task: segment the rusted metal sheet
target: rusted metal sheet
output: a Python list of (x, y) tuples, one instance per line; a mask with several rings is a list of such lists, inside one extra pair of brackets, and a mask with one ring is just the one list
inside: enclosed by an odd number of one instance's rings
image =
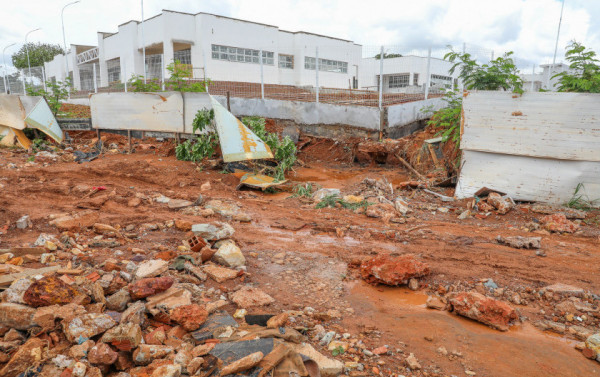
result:
[(29, 103), (25, 108), (27, 113), (25, 120), (28, 126), (35, 128), (43, 132), (54, 140), (59, 143), (63, 141), (63, 133), (57, 121), (47, 103), (43, 97), (20, 97), (24, 104)]
[(25, 110), (20, 100), (18, 95), (12, 95), (0, 94), (0, 125), (12, 128), (21, 130), (25, 128), (25, 124), (24, 119), (26, 115)]
[(215, 113), (215, 121), (224, 162), (230, 162), (255, 159), (260, 159), (273, 158), (270, 148), (236, 117), (228, 111), (215, 99), (211, 96), (212, 107)]
[(92, 120), (92, 127), (96, 129), (121, 130), (157, 131), (166, 132), (183, 132), (183, 98), (180, 92), (162, 92), (160, 93), (99, 93), (90, 95), (90, 104)]
[(240, 179), (240, 185), (237, 187), (246, 186), (253, 188), (264, 190), (268, 188), (280, 185), (286, 182), (286, 180), (281, 181), (277, 181), (272, 177), (260, 174), (250, 173), (245, 173)]
[(6, 146), (20, 146), (25, 149), (27, 149), (31, 146), (31, 142), (23, 132), (22, 130), (12, 128), (0, 125), (0, 136), (2, 136), (1, 141), (0, 139), (0, 144)]
[(590, 200), (600, 199), (600, 129), (598, 121), (600, 117), (600, 94), (560, 93), (526, 93), (520, 96), (505, 92), (470, 92), (463, 101), (461, 148), (463, 152), (459, 179), (455, 195), (460, 198), (470, 197), (483, 187), (504, 192), (516, 200), (545, 202), (555, 204), (564, 204), (571, 199), (577, 186), (581, 183)]
[(520, 96), (509, 92), (484, 91), (469, 93), (463, 101), (464, 119), (464, 132), (461, 142), (461, 149), (536, 157), (585, 161), (600, 161), (600, 94), (575, 93), (527, 92)]
[(184, 108), (183, 106), (184, 114), (184, 133), (192, 133), (193, 129), (192, 124), (197, 112), (203, 109), (212, 109), (211, 100), (209, 94), (204, 92), (200, 93), (192, 92), (185, 92), (183, 93)]

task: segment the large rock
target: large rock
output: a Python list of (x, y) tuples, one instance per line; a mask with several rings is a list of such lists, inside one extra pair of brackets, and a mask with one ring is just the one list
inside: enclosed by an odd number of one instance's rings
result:
[(127, 308), (127, 304), (131, 301), (130, 293), (125, 289), (121, 289), (112, 295), (106, 298), (105, 302), (107, 309), (116, 311), (121, 312)]
[(36, 310), (28, 306), (14, 303), (0, 303), (0, 327), (13, 328), (20, 330), (25, 330), (36, 325), (35, 321), (33, 319)]
[[(35, 307), (54, 305), (54, 304), (63, 305), (70, 303), (78, 296), (84, 296), (84, 294), (75, 288), (67, 284), (57, 277), (53, 275), (54, 276), (45, 277), (31, 284), (25, 292), (23, 298), (26, 304)], [(80, 303), (88, 303), (92, 300), (86, 295), (85, 298)]]
[(113, 327), (117, 324), (113, 318), (107, 314), (93, 313), (88, 313), (76, 317), (68, 321), (63, 321), (63, 328), (66, 338), (72, 343), (79, 342), (79, 340), (92, 337), (102, 333)]
[(164, 273), (168, 270), (168, 262), (160, 259), (151, 260), (145, 261), (140, 264), (136, 270), (135, 275), (136, 279), (141, 279), (153, 277), (160, 275)]
[(558, 294), (582, 297), (585, 292), (582, 288), (574, 286), (561, 283), (556, 283), (545, 287), (544, 286), (543, 290)]
[(28, 369), (32, 366), (37, 364), (41, 361), (43, 349), (47, 343), (36, 337), (30, 339), (15, 352), (8, 362), (0, 371), (0, 376), (5, 377), (15, 377)]
[(136, 300), (148, 297), (155, 294), (162, 292), (168, 289), (172, 286), (174, 282), (173, 278), (169, 276), (153, 278), (148, 278), (140, 280), (128, 286), (129, 293), (132, 299)]
[(447, 296), (449, 304), (452, 310), (458, 314), (472, 319), (485, 324), (496, 329), (503, 331), (507, 331), (510, 325), (519, 318), (514, 308), (507, 304), (476, 292), (454, 292)]
[(196, 224), (192, 225), (192, 231), (195, 235), (203, 238), (207, 240), (219, 240), (229, 238), (234, 234), (234, 230), (232, 226), (226, 223), (216, 222), (212, 224)]
[(193, 331), (198, 329), (206, 320), (208, 316), (208, 312), (204, 308), (200, 306), (195, 304), (180, 306), (173, 310), (171, 316), (171, 320), (180, 325), (187, 331)]
[(217, 252), (213, 255), (212, 259), (218, 263), (224, 265), (228, 267), (238, 268), (244, 266), (246, 262), (245, 258), (240, 249), (232, 242), (225, 242), (218, 248)]
[(503, 237), (498, 235), (496, 239), (498, 243), (510, 246), (514, 248), (521, 249), (521, 248), (526, 249), (541, 249), (541, 237), (524, 237), (520, 236), (508, 237)]
[(229, 295), (230, 300), (234, 302), (237, 305), (242, 308), (246, 308), (254, 306), (262, 306), (271, 304), (275, 301), (273, 298), (263, 291), (259, 289), (245, 286)]
[(430, 273), (428, 265), (421, 261), (411, 254), (407, 254), (396, 257), (388, 256), (379, 256), (362, 263), (360, 267), (361, 276), (366, 281), (373, 284), (377, 283), (396, 286), (408, 283), (409, 279), (414, 278), (422, 277)]
[(596, 333), (588, 337), (585, 342), (586, 348), (587, 348), (592, 351), (595, 356), (596, 360), (600, 362), (600, 333)]

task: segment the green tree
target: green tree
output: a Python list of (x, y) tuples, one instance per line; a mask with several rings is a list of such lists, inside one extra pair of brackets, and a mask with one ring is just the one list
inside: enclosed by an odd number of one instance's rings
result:
[(452, 50), (443, 57), (454, 64), (448, 72), (452, 75), (458, 68), (460, 72), (459, 77), (467, 90), (511, 90), (517, 93), (523, 93), (523, 82), (519, 75), (519, 72), (512, 57), (513, 51), (507, 52), (503, 55), (491, 61), (487, 64), (479, 65), (469, 53), (460, 53)]
[(166, 68), (169, 73), (169, 77), (165, 82), (165, 86), (167, 90), (186, 92), (206, 92), (205, 81), (193, 81), (193, 75), (192, 66), (188, 64), (182, 64), (178, 59), (168, 65)]
[(28, 68), (26, 45), (29, 53), (29, 61), (31, 67), (42, 66), (45, 62), (49, 62), (57, 55), (64, 54), (64, 50), (57, 44), (42, 43), (40, 42), (37, 43), (29, 42), (27, 44), (22, 46), (17, 52), (12, 55), (12, 61), (14, 66), (19, 69)]
[(570, 63), (569, 67), (571, 71), (562, 72), (552, 76), (558, 78), (558, 91), (565, 92), (579, 92), (600, 93), (600, 68), (599, 61), (596, 57), (596, 52), (588, 49), (584, 46), (576, 41), (572, 41), (567, 47), (567, 51), (565, 55), (566, 59)]

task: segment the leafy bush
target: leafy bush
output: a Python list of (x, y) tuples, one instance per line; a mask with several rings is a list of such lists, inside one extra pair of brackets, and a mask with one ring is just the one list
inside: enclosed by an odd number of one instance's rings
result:
[(161, 91), (161, 86), (159, 80), (153, 79), (147, 79), (145, 84), (143, 75), (138, 75), (132, 74), (131, 78), (127, 82), (128, 91), (137, 92), (156, 92)]
[(502, 56), (495, 59), (486, 64), (480, 65), (467, 53), (459, 53), (452, 50), (443, 57), (454, 64), (448, 72), (452, 75), (458, 67), (460, 71), (459, 77), (467, 90), (511, 90), (516, 93), (523, 93), (523, 80), (519, 77), (519, 72), (512, 58), (512, 51), (506, 53)]
[(270, 175), (276, 179), (277, 182), (285, 179), (285, 172), (292, 168), (297, 159), (296, 155), (297, 151), (296, 147), (293, 141), (287, 136), (281, 141), (276, 133), (270, 133), (266, 130), (264, 118), (256, 117), (243, 117), (242, 122), (248, 126), (252, 131), (255, 134), (269, 146), (274, 157), (278, 164), (277, 167), (267, 167), (267, 174)]
[(577, 92), (600, 93), (600, 68), (599, 61), (596, 57), (596, 53), (592, 50), (586, 50), (586, 47), (574, 41), (569, 44), (565, 56), (570, 63), (569, 67), (573, 72), (562, 72), (552, 76), (558, 78), (558, 91), (565, 92)]
[(206, 92), (206, 83), (203, 81), (192, 81), (193, 75), (193, 70), (192, 65), (186, 64), (182, 64), (178, 59), (166, 67), (170, 77), (165, 82), (165, 86), (167, 90), (186, 92)]
[(296, 185), (293, 189), (293, 194), (294, 195), (290, 196), (295, 198), (300, 197), (311, 198), (313, 193), (315, 189), (315, 187), (313, 187), (312, 183), (307, 183), (305, 184), (300, 184)]
[[(203, 109), (198, 111), (192, 123), (194, 133), (198, 131), (207, 131), (195, 137), (195, 140), (187, 140), (176, 147), (176, 158), (180, 160), (197, 162), (202, 160), (207, 157), (211, 157), (214, 153), (219, 141), (218, 136), (213, 127), (214, 115), (214, 111), (212, 110)], [(209, 126), (211, 129), (207, 129)]]
[(460, 142), (460, 124), (462, 104), (462, 99), (460, 95), (457, 91), (451, 91), (446, 94), (443, 99), (446, 102), (447, 106), (435, 112), (428, 122), (428, 125), (432, 126), (438, 131), (436, 135), (441, 136), (443, 142), (452, 141), (458, 149)]
[(26, 85), (26, 91), (28, 95), (33, 96), (42, 96), (46, 99), (51, 110), (54, 116), (56, 116), (61, 107), (64, 100), (68, 99), (69, 95), (69, 91), (71, 87), (71, 83), (70, 79), (66, 79), (66, 80), (62, 82), (58, 81), (56, 82), (46, 81), (46, 91), (42, 88), (36, 90), (33, 86)]

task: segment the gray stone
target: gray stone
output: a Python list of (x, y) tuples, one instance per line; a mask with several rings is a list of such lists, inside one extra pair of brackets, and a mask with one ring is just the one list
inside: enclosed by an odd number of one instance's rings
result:
[(111, 295), (106, 298), (106, 307), (110, 310), (121, 312), (127, 308), (127, 304), (131, 301), (130, 295), (127, 289), (122, 289)]
[(339, 197), (341, 195), (341, 191), (339, 189), (331, 188), (332, 189), (326, 188), (321, 188), (313, 194), (313, 199), (318, 202), (328, 196), (335, 196)]
[(226, 266), (236, 268), (244, 266), (246, 262), (245, 258), (240, 249), (232, 242), (229, 242), (222, 244), (212, 258), (212, 259), (218, 263)]
[(135, 277), (138, 279), (153, 277), (160, 275), (168, 270), (168, 262), (163, 260), (158, 259), (156, 260), (151, 260), (145, 261), (139, 264), (135, 273)]
[(207, 240), (219, 240), (229, 238), (233, 235), (234, 231), (233, 227), (226, 223), (216, 222), (212, 224), (196, 224), (192, 225), (192, 231), (195, 235), (203, 238)]
[(17, 219), (16, 225), (18, 229), (25, 229), (32, 226), (32, 223), (30, 219), (29, 215), (23, 215), (18, 221)]

